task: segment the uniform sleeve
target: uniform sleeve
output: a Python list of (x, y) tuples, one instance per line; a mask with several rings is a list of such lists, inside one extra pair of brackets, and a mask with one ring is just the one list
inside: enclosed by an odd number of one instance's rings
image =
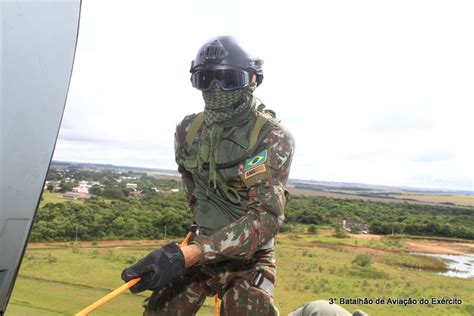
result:
[(186, 140), (186, 135), (190, 127), (192, 122), (195, 115), (186, 116), (177, 126), (174, 137), (175, 156), (175, 160), (178, 165), (178, 170), (181, 175), (187, 200), (191, 207), (194, 203), (193, 193), (195, 188), (194, 182), (191, 173), (184, 168), (184, 160), (187, 155)]
[(284, 220), (284, 211), (286, 203), (286, 185), (288, 178), (294, 150), (294, 140), (288, 131), (279, 125), (279, 128), (274, 129), (267, 135), (262, 143), (262, 150), (266, 150), (266, 155), (268, 170), (257, 175), (258, 180), (253, 182), (248, 188), (249, 201), (247, 214), (209, 236), (199, 236), (193, 241), (202, 248), (203, 254), (200, 263), (207, 263), (230, 259), (251, 259), (256, 251), (269, 242), (277, 233), (280, 226)]

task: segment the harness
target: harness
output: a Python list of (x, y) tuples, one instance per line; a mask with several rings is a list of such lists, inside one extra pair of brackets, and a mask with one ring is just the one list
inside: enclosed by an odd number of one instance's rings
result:
[[(258, 146), (267, 134), (259, 135), (264, 125), (268, 122), (275, 124), (280, 123), (276, 118), (275, 112), (271, 110), (263, 110), (263, 107), (259, 106), (257, 110), (257, 117), (249, 137), (249, 146), (246, 152), (241, 156), (236, 159), (223, 163), (216, 164), (217, 169), (223, 169), (230, 168), (235, 166), (245, 159), (251, 157), (257, 153)], [(199, 130), (204, 122), (204, 112), (201, 112), (196, 115), (191, 123), (188, 133), (186, 135), (186, 142), (187, 150), (190, 150)], [(209, 167), (206, 162), (203, 167), (206, 171)]]
[[(216, 164), (216, 169), (225, 169), (234, 167), (246, 159), (256, 155), (261, 148), (259, 148), (263, 140), (272, 129), (273, 128), (268, 129), (265, 133), (261, 133), (263, 128), (267, 123), (274, 126), (279, 123), (274, 112), (270, 110), (264, 110), (264, 106), (260, 105), (257, 109), (257, 116), (254, 124), (250, 132), (249, 137), (248, 148), (240, 157), (226, 162)], [(196, 138), (204, 122), (204, 112), (199, 112), (193, 119), (185, 138), (187, 152), (190, 152), (194, 141)], [(251, 285), (264, 291), (273, 297), (274, 293), (274, 286), (273, 282), (266, 278), (262, 272), (256, 272), (256, 273), (248, 276), (247, 280)], [(225, 190), (224, 194), (233, 203), (240, 202), (240, 197), (235, 189), (225, 185), (220, 188)], [(214, 315), (218, 315), (218, 294), (214, 294)], [(205, 162), (203, 169), (208, 170), (209, 164)], [(223, 180), (219, 176), (218, 180), (221, 184)], [(197, 231), (195, 234), (199, 234)], [(233, 283), (231, 282), (229, 286)]]
[[(274, 286), (273, 282), (266, 277), (262, 272), (258, 271), (253, 274), (246, 277), (245, 278), (251, 285), (260, 289), (266, 292), (271, 296), (274, 297)], [(195, 237), (200, 235), (199, 225), (194, 224), (189, 227), (187, 236), (186, 236), (185, 240), (181, 243), (181, 247), (188, 244), (190, 240), (191, 240)], [(231, 280), (228, 286), (226, 287), (224, 292), (228, 290), (229, 288), (233, 287), (234, 281), (235, 280)], [(215, 307), (218, 303), (218, 293), (216, 293), (214, 297), (215, 299)], [(245, 269), (242, 266), (241, 269)], [(218, 316), (218, 313), (214, 314)]]

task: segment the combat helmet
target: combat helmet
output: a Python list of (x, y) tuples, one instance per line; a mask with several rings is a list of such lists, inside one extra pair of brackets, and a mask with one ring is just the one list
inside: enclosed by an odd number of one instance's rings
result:
[(200, 90), (207, 90), (213, 81), (218, 81), (222, 89), (227, 90), (233, 90), (240, 89), (249, 85), (252, 73), (256, 75), (257, 86), (261, 84), (263, 80), (263, 60), (259, 58), (253, 58), (244, 50), (240, 46), (234, 38), (230, 36), (219, 36), (205, 43), (199, 50), (194, 60), (192, 61), (190, 71), (192, 73), (191, 78), (192, 86)]

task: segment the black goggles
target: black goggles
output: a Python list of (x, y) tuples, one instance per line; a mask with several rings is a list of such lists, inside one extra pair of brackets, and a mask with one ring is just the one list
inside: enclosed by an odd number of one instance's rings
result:
[(240, 89), (249, 85), (250, 81), (250, 73), (244, 70), (230, 69), (220, 69), (216, 70), (199, 70), (193, 73), (191, 77), (192, 86), (200, 90), (208, 90), (211, 86), (213, 81), (217, 81), (223, 90), (228, 91)]

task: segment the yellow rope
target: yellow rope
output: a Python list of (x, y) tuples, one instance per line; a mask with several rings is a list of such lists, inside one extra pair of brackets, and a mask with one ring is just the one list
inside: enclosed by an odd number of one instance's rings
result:
[(219, 303), (218, 294), (215, 294), (214, 297), (214, 316), (219, 316)]
[[(121, 294), (140, 281), (141, 278), (138, 277), (129, 281), (105, 296), (100, 299), (79, 312), (74, 316), (86, 316), (90, 313), (99, 308), (114, 298)], [(188, 232), (187, 236), (180, 245), (180, 247), (184, 247), (184, 246), (188, 245), (189, 241), (192, 236), (192, 232)]]

